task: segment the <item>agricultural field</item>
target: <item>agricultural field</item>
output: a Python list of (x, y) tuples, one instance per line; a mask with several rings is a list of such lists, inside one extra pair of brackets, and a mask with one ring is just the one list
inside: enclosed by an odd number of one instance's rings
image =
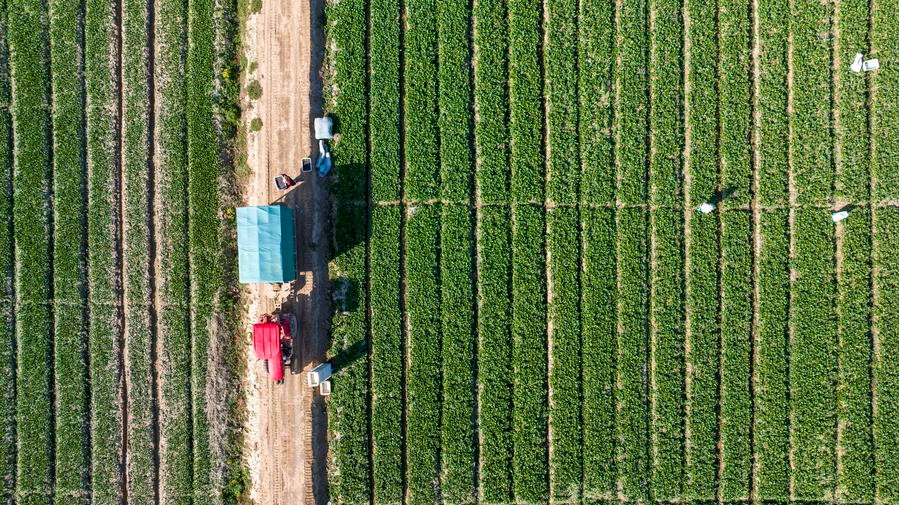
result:
[[(335, 289), (331, 355), (337, 370), (328, 404), (330, 492), (334, 504), (717, 502), (899, 504), (899, 251), (899, 3), (895, 0), (683, 0), (334, 0), (327, 4), (326, 110), (336, 118), (332, 283)], [(880, 59), (881, 69), (864, 75), (848, 71), (856, 51)], [(846, 207), (850, 217), (835, 224), (830, 214)], [(699, 213), (699, 204), (717, 202), (714, 212)]]
[(232, 346), (229, 277), (233, 268), (225, 261), (226, 217), (221, 209), (234, 204), (223, 188), (231, 169), (227, 157), (236, 130), (226, 116), (234, 113), (235, 84), (220, 76), (233, 70), (234, 2), (205, 0), (84, 0), (0, 0), (0, 301), (0, 433), (0, 503), (23, 504), (222, 503), (227, 476), (231, 427), (225, 418), (234, 399), (226, 360)]

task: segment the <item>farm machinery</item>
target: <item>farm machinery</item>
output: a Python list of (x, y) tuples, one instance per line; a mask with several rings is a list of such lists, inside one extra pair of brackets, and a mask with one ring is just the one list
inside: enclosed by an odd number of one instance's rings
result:
[(300, 372), (301, 364), (298, 355), (299, 346), (298, 341), (297, 321), (293, 314), (280, 313), (277, 311), (270, 314), (262, 314), (253, 326), (253, 348), (257, 359), (262, 360), (267, 371), (275, 382), (282, 383), (284, 376), (284, 368), (288, 368), (293, 375)]

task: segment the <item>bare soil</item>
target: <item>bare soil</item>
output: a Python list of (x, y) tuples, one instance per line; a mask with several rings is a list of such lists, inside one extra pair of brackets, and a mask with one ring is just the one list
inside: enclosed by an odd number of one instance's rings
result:
[[(248, 164), (252, 172), (247, 189), (247, 205), (284, 204), (296, 209), (298, 280), (280, 286), (250, 285), (247, 292), (246, 334), (260, 314), (278, 309), (294, 313), (299, 323), (301, 343), (299, 351), (303, 373), (296, 375), (286, 373), (283, 385), (273, 383), (261, 363), (254, 359), (250, 337), (246, 339), (248, 362), (246, 379), (249, 423), (246, 449), (252, 478), (251, 496), (256, 503), (293, 505), (327, 503), (326, 449), (326, 424), (323, 400), (317, 390), (306, 387), (304, 374), (325, 359), (329, 328), (328, 243), (327, 239), (328, 203), (326, 183), (314, 172), (300, 173), (303, 157), (317, 158), (317, 149), (312, 130), (313, 118), (321, 114), (321, 87), (320, 70), (323, 39), (320, 20), (321, 0), (264, 0), (261, 11), (250, 16), (244, 38), (246, 55), (253, 71), (247, 79), (260, 81), (262, 97), (246, 103), (246, 125), (254, 118), (262, 119), (261, 131), (247, 133)], [(278, 192), (272, 178), (285, 172), (299, 182), (286, 192)]]

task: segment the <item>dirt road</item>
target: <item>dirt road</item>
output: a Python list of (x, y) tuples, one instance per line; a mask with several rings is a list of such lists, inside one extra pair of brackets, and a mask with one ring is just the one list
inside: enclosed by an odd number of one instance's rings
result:
[[(297, 209), (298, 280), (278, 289), (261, 285), (250, 285), (246, 320), (248, 333), (259, 314), (279, 308), (294, 313), (299, 321), (302, 343), (300, 352), (304, 373), (322, 361), (326, 351), (329, 321), (326, 234), (328, 205), (325, 184), (314, 171), (300, 174), (303, 157), (316, 159), (317, 149), (312, 132), (312, 119), (321, 112), (321, 85), (319, 75), (323, 38), (320, 24), (321, 0), (263, 0), (262, 11), (249, 17), (244, 49), (252, 70), (248, 79), (258, 80), (262, 88), (262, 97), (247, 104), (246, 122), (258, 117), (262, 122), (261, 130), (247, 134), (248, 163), (253, 172), (247, 191), (247, 204), (254, 205), (281, 203)], [(249, 433), (247, 444), (252, 480), (251, 495), (256, 503), (292, 505), (301, 504), (323, 504), (328, 501), (324, 454), (327, 446), (323, 401), (316, 391), (305, 387), (305, 374), (287, 375), (283, 384), (273, 384), (260, 364), (253, 358), (248, 338), (248, 388)], [(288, 192), (278, 192), (272, 177), (285, 172), (300, 182)]]

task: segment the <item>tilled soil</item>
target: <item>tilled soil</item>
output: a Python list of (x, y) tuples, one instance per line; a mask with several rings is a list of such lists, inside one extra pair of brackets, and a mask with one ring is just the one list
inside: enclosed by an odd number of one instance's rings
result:
[[(259, 80), (263, 96), (247, 105), (246, 121), (261, 118), (262, 130), (247, 134), (248, 161), (252, 174), (247, 191), (247, 205), (284, 204), (296, 209), (298, 280), (281, 286), (251, 285), (248, 290), (247, 334), (260, 314), (280, 308), (295, 313), (299, 323), (301, 340), (299, 352), (304, 372), (310, 370), (324, 359), (328, 339), (327, 214), (328, 208), (326, 184), (314, 171), (300, 174), (303, 157), (316, 158), (317, 150), (312, 132), (312, 120), (321, 110), (319, 69), (321, 49), (320, 3), (313, 0), (299, 1), (274, 0), (263, 2), (262, 11), (251, 16), (247, 24), (245, 49), (249, 63), (256, 64), (248, 79)], [(274, 384), (261, 364), (253, 357), (250, 338), (246, 339), (249, 366), (247, 379), (249, 422), (247, 445), (252, 481), (251, 495), (256, 503), (281, 504), (314, 504), (328, 501), (324, 459), (327, 445), (323, 402), (317, 391), (306, 387), (305, 374), (287, 375), (283, 384)], [(284, 172), (298, 180), (298, 185), (285, 192), (278, 192), (272, 178)]]

